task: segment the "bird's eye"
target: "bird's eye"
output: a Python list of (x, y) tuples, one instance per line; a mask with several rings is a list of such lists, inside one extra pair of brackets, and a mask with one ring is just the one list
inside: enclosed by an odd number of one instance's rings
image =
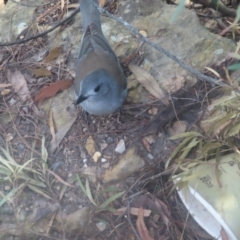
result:
[(94, 90), (94, 92), (98, 92), (100, 90), (101, 86), (102, 85), (98, 85)]

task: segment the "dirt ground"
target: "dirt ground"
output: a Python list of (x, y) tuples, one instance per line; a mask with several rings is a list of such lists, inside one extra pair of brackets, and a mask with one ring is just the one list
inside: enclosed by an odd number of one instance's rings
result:
[[(130, 214), (128, 206), (137, 208), (144, 207), (144, 209), (154, 206), (153, 214), (145, 218), (147, 239), (212, 239), (193, 219), (188, 213), (175, 191), (171, 192), (173, 184), (169, 179), (173, 173), (173, 169), (165, 170), (165, 163), (179, 142), (169, 140), (172, 131), (178, 131), (172, 126), (181, 120), (186, 126), (186, 130), (196, 129), (201, 118), (199, 114), (206, 106), (208, 102), (219, 94), (212, 86), (200, 81), (189, 89), (183, 89), (173, 95), (171, 104), (167, 107), (160, 101), (153, 99), (145, 104), (137, 104), (127, 100), (123, 108), (123, 112), (117, 112), (109, 116), (99, 117), (91, 116), (80, 112), (74, 123), (54, 152), (49, 151), (53, 134), (51, 126), (51, 119), (43, 119), (29, 101), (24, 102), (22, 97), (10, 88), (1, 88), (0, 118), (0, 134), (1, 158), (13, 159), (14, 163), (12, 167), (0, 160), (7, 170), (0, 168), (0, 174), (3, 176), (0, 183), (1, 194), (0, 203), (0, 215), (1, 231), (6, 233), (2, 239), (116, 239), (139, 239), (136, 227), (138, 217)], [(26, 81), (31, 96), (35, 96), (38, 91), (48, 84), (56, 82), (58, 78), (58, 68), (54, 65), (51, 69), (52, 75), (50, 79), (46, 76), (36, 79), (32, 76), (27, 79), (28, 74), (26, 64), (27, 59), (36, 54), (36, 50), (41, 48), (48, 42), (46, 37), (23, 44), (0, 49), (0, 83), (4, 85), (9, 77), (8, 71), (16, 71), (15, 61)], [(114, 150), (120, 141), (124, 141), (126, 149), (134, 148), (138, 156), (144, 160), (144, 167), (127, 178), (120, 174), (119, 181), (107, 183), (103, 173), (108, 169), (112, 169), (122, 156)], [(74, 214), (83, 208), (88, 208), (88, 214), (80, 213), (83, 224), (79, 231), (74, 226), (72, 231), (70, 225), (77, 221)], [(95, 152), (101, 152), (101, 158), (97, 161), (93, 161), (86, 146), (88, 141), (93, 141), (92, 146)], [(137, 53), (130, 61), (140, 64), (144, 57)], [(127, 76), (132, 75), (127, 64), (122, 64)], [(112, 214), (112, 209), (118, 209), (127, 208), (117, 215)], [(71, 75), (63, 71), (61, 79), (70, 79)], [(209, 13), (206, 9), (197, 11), (200, 15)], [(201, 24), (206, 24), (207, 18), (200, 17)], [(3, 89), (10, 89), (10, 92), (3, 93)], [(64, 224), (69, 220), (69, 228)], [(122, 191), (126, 191), (121, 195), (115, 196)], [(211, 31), (219, 31), (217, 27)]]

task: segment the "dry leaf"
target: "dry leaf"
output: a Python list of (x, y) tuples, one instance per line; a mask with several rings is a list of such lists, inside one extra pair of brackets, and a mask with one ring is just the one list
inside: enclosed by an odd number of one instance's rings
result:
[(94, 153), (93, 158), (94, 162), (98, 162), (99, 158), (103, 155), (101, 153), (97, 151), (97, 152)]
[(12, 84), (0, 84), (0, 88), (4, 88), (12, 86)]
[(163, 84), (165, 88), (166, 90), (167, 88), (168, 93), (171, 94), (176, 92), (183, 87), (183, 86), (185, 82), (185, 78), (181, 76), (177, 76), (177, 77), (168, 81), (164, 81), (166, 82)]
[(61, 0), (61, 10), (63, 10), (65, 4), (64, 0)]
[(147, 71), (140, 67), (135, 65), (129, 65), (129, 68), (133, 73), (135, 77), (151, 94), (162, 101), (165, 105), (169, 105), (169, 102), (161, 88), (160, 89), (159, 85), (153, 76), (147, 72)]
[(65, 185), (69, 187), (75, 188), (76, 187), (72, 185), (63, 180), (62, 178), (55, 173), (49, 169), (46, 170), (51, 174), (60, 182)]
[(79, 7), (79, 3), (74, 3), (76, 4), (72, 3), (74, 4), (68, 4), (67, 7), (69, 9), (74, 8), (78, 8)]
[(51, 109), (50, 113), (49, 122), (50, 131), (52, 136), (52, 139), (55, 143), (56, 139), (54, 127), (53, 115), (53, 111)]
[(62, 90), (67, 89), (71, 86), (73, 81), (71, 80), (63, 80), (61, 81), (57, 81), (57, 82), (50, 85), (42, 89), (36, 96), (34, 100), (34, 102), (42, 101), (48, 98), (55, 96), (58, 92)]
[(50, 143), (50, 152), (52, 153), (56, 150), (60, 143), (67, 133), (71, 127), (72, 125), (75, 121), (77, 117), (77, 116), (78, 115), (74, 116), (70, 119), (69, 120), (64, 126), (63, 125), (56, 134), (55, 137), (55, 141), (52, 139)]
[[(137, 216), (138, 216), (139, 212), (139, 208), (131, 207), (130, 210), (130, 214)], [(124, 214), (127, 209), (126, 207), (122, 207), (124, 208), (117, 209), (117, 211), (112, 214), (117, 215), (121, 215), (123, 212)], [(149, 217), (151, 213), (151, 210), (145, 209), (144, 210), (144, 214), (143, 212), (144, 217)]]
[(156, 115), (158, 112), (158, 108), (152, 107), (154, 108), (149, 109), (148, 113), (152, 115)]
[(100, 6), (103, 7), (105, 6), (106, 2), (106, 0), (98, 0)]
[(8, 95), (11, 91), (10, 89), (3, 89), (5, 90), (1, 91), (1, 95), (4, 96)]
[(38, 69), (30, 69), (30, 70), (34, 76), (35, 75), (37, 77), (47, 76), (51, 76), (52, 74), (50, 71), (44, 68), (40, 68)]
[(58, 57), (61, 53), (62, 51), (62, 47), (55, 47), (57, 48), (53, 48), (49, 53), (45, 59), (42, 61), (45, 63), (51, 62), (52, 61)]
[(9, 134), (6, 134), (6, 141), (9, 142), (13, 139), (13, 135), (11, 133), (7, 133)]
[(141, 206), (139, 209), (137, 223), (136, 221), (136, 226), (139, 234), (142, 240), (154, 240), (149, 234), (149, 233), (144, 221), (144, 210)]
[(22, 75), (20, 71), (16, 70), (13, 72), (12, 73), (9, 69), (7, 72), (7, 76), (9, 81), (12, 85), (15, 92), (16, 93), (17, 93), (23, 102), (30, 100), (32, 102), (31, 96), (25, 79), (23, 75)]
[(166, 226), (168, 227), (169, 226), (170, 216), (170, 212), (166, 204), (157, 198), (153, 196), (152, 196), (155, 200), (154, 199), (155, 206), (158, 210), (158, 212)]
[(93, 155), (96, 151), (95, 146), (95, 142), (92, 136), (89, 136), (86, 142), (85, 147), (87, 151), (90, 156), (94, 156)]
[(143, 144), (148, 152), (152, 151), (151, 150), (151, 147), (148, 141), (144, 138), (142, 140)]
[(143, 30), (140, 30), (139, 33), (143, 35), (145, 37), (147, 37), (147, 32)]

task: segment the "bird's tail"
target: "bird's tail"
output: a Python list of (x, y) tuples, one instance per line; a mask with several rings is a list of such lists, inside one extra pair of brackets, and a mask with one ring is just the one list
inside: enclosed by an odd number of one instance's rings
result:
[(98, 6), (98, 0), (81, 0), (80, 4), (80, 8), (82, 16), (82, 21), (84, 33), (89, 25), (93, 23), (100, 29), (101, 29), (100, 14), (96, 7), (93, 4), (93, 2), (97, 4)]

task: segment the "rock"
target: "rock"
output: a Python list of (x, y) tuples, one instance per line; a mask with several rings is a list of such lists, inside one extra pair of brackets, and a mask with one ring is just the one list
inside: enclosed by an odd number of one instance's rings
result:
[(103, 158), (101, 160), (102, 164), (103, 163), (107, 162), (107, 159)]
[[(20, 32), (27, 27), (30, 26), (33, 18), (33, 14), (35, 10), (35, 8), (31, 7), (27, 7), (22, 5), (16, 4), (11, 1), (8, 1), (8, 2), (3, 9), (0, 9), (0, 20), (1, 18), (0, 25), (0, 30), (1, 28), (0, 37), (0, 42), (3, 42), (14, 41)], [(36, 2), (39, 4), (40, 5), (45, 1), (41, 0)], [(11, 31), (8, 30), (11, 29)]]
[(140, 170), (145, 164), (144, 160), (137, 155), (135, 151), (135, 148), (130, 148), (126, 153), (118, 162), (112, 169), (106, 171), (103, 177), (103, 181), (106, 183), (113, 182), (117, 182), (128, 177), (132, 174)]
[(115, 148), (115, 152), (122, 154), (126, 149), (124, 140), (122, 138), (118, 143), (117, 147)]
[(149, 153), (148, 153), (147, 157), (151, 160), (154, 159), (153, 155)]
[(96, 225), (100, 232), (104, 231), (106, 228), (106, 223), (102, 222), (98, 222)]
[[(152, 41), (178, 57), (180, 60), (198, 70), (201, 71), (208, 65), (215, 62), (224, 57), (235, 49), (235, 44), (230, 40), (211, 33), (200, 24), (195, 11), (183, 9), (174, 24), (171, 21), (171, 16), (176, 12), (176, 7), (172, 5), (164, 5), (164, 7), (159, 9), (158, 11), (148, 16), (141, 17), (139, 16), (133, 20), (132, 25), (138, 29), (148, 29), (148, 36), (156, 36)], [(196, 81), (196, 77), (191, 74), (182, 68), (175, 62), (153, 48), (149, 45), (145, 44), (145, 58), (143, 63), (143, 67), (150, 72), (153, 77), (158, 81), (161, 87), (170, 92), (174, 92), (185, 85), (192, 86)], [(175, 88), (174, 85), (178, 85)]]

